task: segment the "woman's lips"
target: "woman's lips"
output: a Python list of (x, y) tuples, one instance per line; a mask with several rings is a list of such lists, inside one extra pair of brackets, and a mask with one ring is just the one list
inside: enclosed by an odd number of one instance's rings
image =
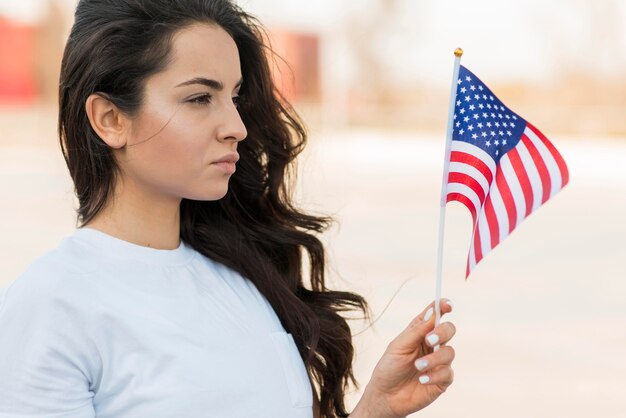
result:
[(236, 170), (236, 163), (234, 162), (218, 162), (210, 164), (217, 167), (226, 173), (231, 174), (235, 172)]

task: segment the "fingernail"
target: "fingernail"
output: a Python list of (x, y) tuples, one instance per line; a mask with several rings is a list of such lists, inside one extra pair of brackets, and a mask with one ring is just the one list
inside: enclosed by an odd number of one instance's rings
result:
[(447, 303), (452, 309), (454, 307), (453, 303), (448, 298)]
[(437, 334), (431, 334), (427, 336), (426, 339), (431, 346), (434, 346), (439, 340), (439, 338)]
[(420, 383), (425, 384), (429, 382), (430, 380), (430, 379), (427, 375), (423, 375), (419, 377), (419, 379)]
[(424, 321), (428, 321), (431, 317), (434, 311), (433, 307), (429, 308), (424, 317)]
[(415, 363), (417, 369), (421, 371), (425, 369), (428, 365), (428, 361), (424, 359), (418, 359)]

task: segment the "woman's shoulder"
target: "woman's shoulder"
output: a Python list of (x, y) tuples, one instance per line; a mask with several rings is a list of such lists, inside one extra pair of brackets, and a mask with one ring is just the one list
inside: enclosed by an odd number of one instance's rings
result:
[(93, 255), (73, 240), (65, 238), (56, 246), (34, 259), (21, 274), (0, 290), (0, 312), (9, 297), (28, 300), (34, 303), (42, 302), (52, 296), (69, 295), (85, 290), (80, 284), (82, 278), (91, 274), (98, 270)]

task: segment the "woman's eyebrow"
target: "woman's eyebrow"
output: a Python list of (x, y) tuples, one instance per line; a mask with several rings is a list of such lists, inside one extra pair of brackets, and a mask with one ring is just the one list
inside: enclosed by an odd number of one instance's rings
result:
[[(176, 87), (186, 86), (191, 85), (198, 84), (206, 86), (211, 88), (217, 91), (220, 91), (224, 89), (223, 83), (219, 81), (202, 77), (197, 77), (179, 84)], [(243, 79), (241, 78), (234, 87), (235, 89), (241, 86)]]

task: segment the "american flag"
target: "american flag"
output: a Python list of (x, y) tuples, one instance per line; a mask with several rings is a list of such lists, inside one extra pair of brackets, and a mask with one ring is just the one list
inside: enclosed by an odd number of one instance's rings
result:
[(472, 214), (474, 226), (466, 268), (466, 278), (481, 259), (501, 242), (530, 214), (555, 194), (568, 183), (569, 175), (564, 159), (544, 135), (531, 124), (509, 109), (472, 73), (465, 66), (460, 66), (458, 80), (446, 195), (446, 201), (457, 201), (465, 205)]

